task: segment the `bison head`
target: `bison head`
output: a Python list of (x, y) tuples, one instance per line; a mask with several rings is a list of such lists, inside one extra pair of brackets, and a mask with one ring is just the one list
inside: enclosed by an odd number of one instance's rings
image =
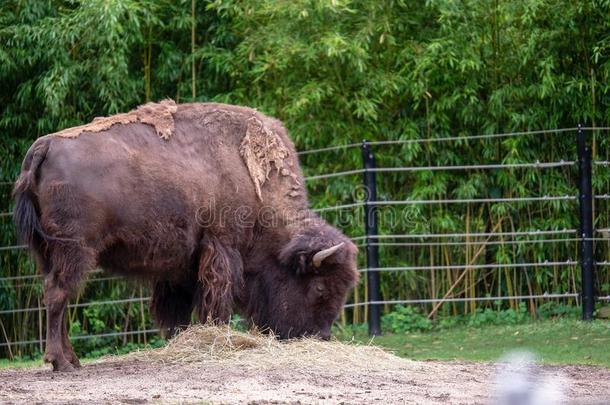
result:
[(354, 287), (359, 279), (356, 260), (357, 248), (349, 239), (335, 229), (324, 223), (302, 230), (283, 246), (277, 255), (265, 263), (265, 268), (254, 276), (245, 278), (249, 297), (249, 316), (255, 324), (263, 329), (267, 328), (283, 339), (302, 336), (315, 335), (325, 339), (329, 339), (331, 327), (338, 315), (350, 289)]

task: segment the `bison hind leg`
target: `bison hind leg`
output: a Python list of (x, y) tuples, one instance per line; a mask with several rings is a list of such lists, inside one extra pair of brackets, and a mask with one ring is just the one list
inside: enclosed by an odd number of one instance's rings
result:
[(44, 358), (45, 362), (53, 364), (53, 371), (71, 371), (81, 366), (69, 340), (65, 315), (68, 299), (77, 293), (84, 274), (93, 270), (96, 264), (94, 250), (77, 243), (51, 242), (45, 255), (40, 255), (39, 266), (42, 266), (42, 272), (44, 276), (44, 300), (47, 311), (47, 338)]
[(178, 331), (185, 328), (190, 324), (191, 316), (194, 306), (194, 288), (187, 285), (177, 284), (164, 280), (160, 280), (155, 283), (151, 304), (151, 312), (156, 321), (166, 336), (172, 336)]

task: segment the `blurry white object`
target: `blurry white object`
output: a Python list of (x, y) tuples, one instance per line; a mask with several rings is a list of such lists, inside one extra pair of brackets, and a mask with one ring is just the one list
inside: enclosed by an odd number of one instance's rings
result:
[(564, 404), (565, 379), (560, 375), (556, 374), (550, 375), (536, 365), (536, 357), (531, 353), (523, 351), (514, 351), (505, 356), (497, 363), (496, 388), (497, 405), (553, 405)]

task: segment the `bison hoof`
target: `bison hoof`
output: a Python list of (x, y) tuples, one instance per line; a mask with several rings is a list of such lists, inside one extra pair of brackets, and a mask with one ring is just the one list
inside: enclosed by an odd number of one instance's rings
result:
[(74, 366), (63, 357), (56, 357), (48, 355), (45, 355), (44, 360), (47, 363), (51, 363), (53, 367), (53, 372), (72, 372), (76, 370)]
[(67, 362), (59, 362), (55, 361), (53, 362), (52, 363), (54, 372), (72, 372), (76, 371), (76, 369), (71, 363)]
[(66, 355), (67, 360), (68, 358), (69, 363), (71, 363), (74, 368), (79, 369), (82, 367), (78, 358), (74, 352), (73, 351), (69, 351)]
[(78, 358), (74, 357), (70, 360), (70, 364), (76, 369), (80, 369), (82, 367)]

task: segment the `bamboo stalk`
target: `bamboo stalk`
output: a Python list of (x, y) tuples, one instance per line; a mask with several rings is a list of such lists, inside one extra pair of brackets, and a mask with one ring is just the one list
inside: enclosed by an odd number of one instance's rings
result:
[(8, 349), (10, 361), (11, 360), (15, 359), (14, 358), (10, 342), (10, 340), (6, 332), (6, 330), (3, 323), (1, 319), (0, 320), (0, 326), (2, 330), (4, 337), (8, 345), (6, 346)]
[[(442, 299), (448, 298), (453, 290), (457, 285), (466, 275), (468, 271), (467, 269), (463, 270), (461, 275), (457, 278), (453, 284), (445, 294)], [(444, 302), (440, 301), (435, 306), (428, 316), (427, 318), (429, 319), (433, 316), (443, 303)], [(483, 251), (484, 249), (484, 244), (476, 253), (472, 258), (473, 263)], [(494, 228), (492, 232), (496, 232), (499, 227), (502, 223), (501, 220)], [(491, 237), (489, 235), (486, 241), (488, 241)]]
[(191, 83), (192, 99), (195, 100), (196, 96), (196, 68), (195, 57), (196, 35), (196, 16), (195, 12), (196, 0), (191, 0), (191, 14), (192, 18), (191, 33), (191, 56), (192, 60), (191, 67)]
[[(125, 317), (123, 331), (127, 333), (129, 325), (130, 317), (130, 313), (133, 303), (131, 300), (128, 305), (128, 306)], [(127, 334), (123, 334), (123, 344), (127, 344)], [(130, 298), (133, 299), (135, 296), (135, 290), (133, 290)]]
[(145, 61), (144, 67), (145, 79), (145, 101), (149, 102), (151, 98), (151, 76), (152, 42), (152, 28), (153, 27), (149, 26), (148, 33), (148, 44), (147, 51), (145, 51), (144, 61)]
[[(359, 323), (360, 319), (359, 320), (360, 310), (360, 306), (357, 305), (353, 307), (352, 318), (352, 323), (355, 324)], [(360, 287), (356, 286), (353, 291), (354, 297), (354, 304), (358, 304), (360, 302), (359, 297), (359, 288)]]
[(43, 335), (42, 316), (43, 308), (40, 301), (40, 297), (38, 297), (37, 304), (40, 309), (38, 312), (38, 329), (39, 347), (41, 354), (44, 350), (43, 343), (42, 341), (43, 339)]
[[(144, 307), (143, 294), (142, 287), (139, 287), (139, 292), (141, 300), (140, 299), (140, 304), (141, 324), (141, 330), (146, 330), (146, 322), (145, 318)], [(144, 344), (147, 344), (147, 337), (145, 332), (142, 333), (143, 337)]]

